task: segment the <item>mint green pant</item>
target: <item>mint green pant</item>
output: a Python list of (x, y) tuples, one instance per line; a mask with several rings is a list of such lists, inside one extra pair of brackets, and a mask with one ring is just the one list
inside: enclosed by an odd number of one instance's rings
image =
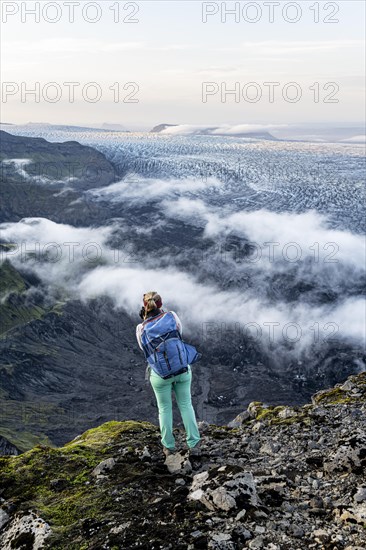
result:
[(159, 411), (159, 422), (161, 437), (161, 442), (163, 446), (171, 449), (175, 448), (175, 439), (173, 433), (172, 390), (175, 394), (177, 403), (186, 432), (186, 440), (189, 448), (193, 447), (201, 440), (191, 399), (191, 386), (192, 374), (190, 365), (189, 364), (188, 371), (171, 378), (165, 380), (158, 375), (151, 369), (150, 376), (150, 381), (156, 397)]

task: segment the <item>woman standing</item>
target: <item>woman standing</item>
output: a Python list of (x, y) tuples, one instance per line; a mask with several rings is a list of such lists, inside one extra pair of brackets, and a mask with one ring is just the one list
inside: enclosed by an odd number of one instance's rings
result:
[[(190, 364), (185, 364), (182, 369), (173, 374), (163, 378), (152, 368), (148, 364), (147, 371), (157, 402), (159, 413), (159, 422), (163, 452), (167, 456), (176, 452), (173, 430), (172, 397), (172, 388), (175, 394), (177, 403), (185, 429), (187, 445), (191, 455), (199, 454), (199, 448), (200, 436), (191, 399), (191, 387), (192, 373)], [(166, 313), (162, 308), (162, 300), (159, 294), (154, 291), (144, 294), (143, 298), (144, 306), (139, 314), (144, 321), (136, 327), (136, 336), (140, 348), (144, 351), (144, 330), (147, 324), (153, 324), (158, 327), (157, 323), (161, 320), (163, 316), (169, 314), (173, 317), (177, 331), (182, 335), (182, 324), (176, 313), (172, 311)]]

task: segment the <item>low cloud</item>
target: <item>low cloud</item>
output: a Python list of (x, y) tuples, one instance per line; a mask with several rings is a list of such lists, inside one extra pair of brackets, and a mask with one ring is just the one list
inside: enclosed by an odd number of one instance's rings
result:
[(20, 176), (26, 181), (31, 183), (49, 185), (57, 185), (61, 184), (65, 185), (64, 190), (72, 189), (66, 186), (73, 181), (77, 181), (77, 178), (73, 177), (67, 177), (63, 179), (56, 179), (49, 177), (38, 175), (33, 175), (28, 173), (25, 169), (26, 166), (35, 162), (31, 159), (23, 158), (16, 158), (14, 159), (7, 159), (2, 161), (1, 170), (6, 173), (1, 174), (5, 177), (8, 176), (9, 169), (11, 169)]
[(257, 132), (269, 132), (278, 128), (285, 128), (289, 125), (270, 125), (248, 124), (240, 124), (232, 126), (225, 125), (213, 130), (212, 133), (213, 135), (218, 134), (230, 135), (234, 136), (239, 134)]
[(204, 236), (211, 238), (225, 237), (234, 234), (260, 246), (263, 259), (277, 258), (291, 263), (292, 259), (314, 258), (317, 262), (330, 265), (338, 265), (342, 262), (349, 264), (358, 270), (364, 270), (366, 263), (366, 254), (364, 237), (350, 232), (327, 228), (328, 218), (314, 210), (310, 210), (304, 213), (278, 213), (262, 209), (249, 212), (232, 212), (229, 207), (218, 209), (207, 205), (199, 199), (180, 198), (176, 201), (165, 200), (162, 204), (166, 216), (199, 223), (204, 229)]
[[(238, 329), (243, 333), (249, 334), (260, 340), (264, 349), (271, 353), (274, 359), (292, 355), (296, 358), (308, 354), (317, 345), (332, 335), (356, 344), (365, 343), (365, 301), (363, 297), (345, 297), (332, 303), (317, 305), (305, 303), (303, 295), (295, 302), (274, 301), (266, 297), (266, 285), (272, 284), (267, 273), (285, 273), (292, 265), (281, 260), (271, 263), (263, 259), (254, 266), (230, 264), (225, 266), (226, 271), (232, 269), (231, 276), (246, 272), (254, 274), (255, 287), (224, 290), (211, 279), (209, 283), (202, 275), (206, 271), (219, 272), (217, 257), (210, 258), (207, 263), (191, 265), (191, 273), (172, 267), (163, 268), (157, 264), (154, 268), (143, 262), (116, 262), (114, 251), (108, 244), (115, 231), (121, 229), (117, 219), (112, 225), (93, 228), (78, 228), (41, 218), (28, 218), (16, 223), (5, 223), (0, 226), (4, 240), (18, 244), (18, 249), (2, 256), (7, 257), (18, 267), (30, 267), (51, 288), (62, 286), (70, 297), (84, 300), (103, 295), (111, 296), (117, 308), (122, 308), (135, 317), (140, 308), (143, 292), (154, 289), (162, 294), (165, 308), (176, 309), (183, 319), (185, 334), (198, 336), (213, 332), (226, 345), (230, 345), (225, 331)], [(361, 269), (363, 249), (359, 237), (346, 232), (335, 232), (325, 228), (325, 219), (314, 212), (303, 214), (275, 214), (265, 211), (249, 213), (225, 214), (207, 206), (202, 202), (181, 198), (173, 203), (172, 216), (177, 217), (178, 213), (187, 219), (194, 218), (206, 223), (205, 235), (216, 238), (234, 231), (258, 242), (277, 239), (281, 243), (294, 239), (305, 249), (315, 236), (320, 244), (323, 239), (338, 239), (344, 248), (340, 247), (340, 264), (330, 268), (326, 276), (330, 279), (339, 273), (340, 282), (345, 276), (343, 262), (352, 262), (352, 269)], [(37, 257), (37, 248), (61, 254), (54, 262)], [(316, 274), (324, 275), (324, 269), (319, 262)], [(313, 327), (318, 326), (318, 340)], [(352, 283), (352, 270), (348, 275)], [(292, 351), (288, 350), (292, 340)]]
[(182, 124), (174, 126), (170, 126), (159, 133), (163, 135), (188, 135), (201, 134), (203, 131), (209, 135), (224, 135), (233, 136), (246, 133), (261, 132), (269, 132), (278, 128), (286, 127), (289, 125), (280, 125), (270, 124), (266, 125), (254, 124), (224, 125), (213, 126)]
[(345, 139), (341, 140), (342, 142), (351, 143), (359, 143), (363, 144), (366, 143), (366, 135), (358, 135)]
[[(131, 314), (136, 314), (141, 305), (142, 294), (149, 290), (155, 289), (163, 296), (164, 308), (177, 310), (190, 334), (216, 333), (216, 337), (224, 339), (226, 330), (239, 330), (260, 339), (264, 347), (268, 348), (270, 341), (274, 342), (279, 355), (290, 339), (296, 340), (295, 356), (307, 351), (318, 339), (326, 341), (330, 335), (359, 343), (365, 341), (365, 326), (360, 322), (362, 310), (365, 306), (365, 300), (353, 298), (332, 306), (312, 307), (306, 304), (281, 304), (271, 305), (258, 298), (248, 298), (242, 291), (222, 291), (214, 285), (198, 283), (194, 276), (171, 269), (142, 269), (140, 265), (133, 268), (124, 268), (108, 266), (97, 268), (83, 277), (78, 286), (80, 296), (85, 300), (105, 293), (112, 298), (118, 307), (125, 309)], [(318, 334), (313, 333), (316, 322), (318, 326)]]
[(136, 174), (137, 175), (131, 175), (120, 181), (112, 184), (106, 187), (96, 188), (86, 192), (95, 198), (117, 203), (125, 201), (143, 203), (153, 199), (165, 200), (167, 196), (182, 195), (189, 193), (195, 193), (210, 187), (218, 187), (222, 185), (216, 178), (209, 178), (205, 179), (201, 178), (164, 179), (144, 178)]
[(112, 253), (106, 243), (113, 233), (115, 226), (90, 228), (86, 227), (75, 227), (65, 224), (59, 224), (45, 218), (25, 218), (16, 223), (6, 223), (0, 224), (1, 238), (18, 246), (8, 253), (0, 253), (2, 261), (7, 258), (18, 268), (26, 268), (31, 269), (46, 283), (50, 286), (58, 285), (63, 286), (71, 293), (73, 285), (85, 270), (93, 268), (98, 261), (107, 262), (111, 261)]

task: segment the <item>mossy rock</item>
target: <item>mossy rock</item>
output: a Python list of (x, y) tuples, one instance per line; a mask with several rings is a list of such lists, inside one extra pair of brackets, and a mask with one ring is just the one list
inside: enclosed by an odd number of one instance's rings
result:
[(348, 404), (352, 403), (357, 402), (357, 398), (350, 395), (346, 390), (342, 390), (340, 386), (337, 386), (330, 390), (326, 390), (319, 392), (313, 396), (312, 400), (314, 404), (319, 405), (327, 405)]
[[(281, 405), (278, 406), (258, 407), (256, 412), (256, 416), (253, 422), (264, 422), (270, 425), (289, 425), (297, 423), (303, 423), (308, 425), (312, 422), (308, 414), (308, 409), (302, 408), (292, 408)], [(291, 416), (285, 417), (280, 417), (279, 414), (280, 412), (286, 409), (290, 409), (293, 413)]]
[(278, 413), (286, 408), (283, 406), (271, 406), (267, 408), (265, 408), (261, 407), (256, 416), (256, 420), (259, 421), (268, 420), (272, 420), (278, 417)]
[(92, 474), (93, 468), (108, 457), (118, 457), (121, 447), (142, 448), (146, 444), (158, 447), (158, 427), (147, 422), (127, 421), (123, 422), (111, 421), (91, 429), (60, 448), (56, 448), (39, 444), (29, 451), (15, 457), (0, 457), (0, 491), (9, 503), (13, 503), (20, 511), (31, 509), (37, 512), (51, 527), (56, 537), (65, 535), (71, 527), (86, 518), (102, 521), (111, 514), (115, 506), (110, 491), (117, 487), (123, 498), (128, 500), (139, 484), (139, 479), (147, 476), (146, 467), (135, 452), (121, 456), (121, 461), (117, 461), (109, 483), (101, 484)]
[(97, 427), (88, 430), (67, 444), (62, 448), (68, 450), (81, 445), (95, 449), (102, 447), (108, 444), (114, 443), (124, 432), (139, 431), (146, 430), (150, 432), (157, 430), (156, 426), (148, 422), (136, 421), (109, 421)]

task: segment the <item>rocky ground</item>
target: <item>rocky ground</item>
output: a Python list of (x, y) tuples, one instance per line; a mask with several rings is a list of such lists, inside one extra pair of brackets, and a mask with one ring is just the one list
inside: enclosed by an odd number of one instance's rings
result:
[(366, 373), (360, 373), (332, 389), (314, 394), (311, 404), (300, 407), (264, 407), (255, 401), (227, 426), (216, 426), (201, 422), (202, 445), (200, 454), (195, 456), (187, 452), (182, 428), (175, 429), (178, 452), (165, 459), (161, 450), (158, 427), (146, 422), (109, 422), (86, 432), (59, 449), (40, 445), (21, 455), (0, 458), (0, 546), (3, 550), (48, 548), (54, 550), (181, 549), (209, 548), (219, 550), (251, 549), (266, 550), (363, 550), (366, 546)]

